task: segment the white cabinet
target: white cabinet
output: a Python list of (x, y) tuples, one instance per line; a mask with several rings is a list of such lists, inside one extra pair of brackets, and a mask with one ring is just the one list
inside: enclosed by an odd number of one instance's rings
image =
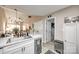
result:
[(29, 40), (25, 39), (25, 41), (19, 42), (18, 42), (14, 44), (9, 45), (3, 48), (1, 52), (4, 54), (34, 54), (34, 40), (32, 39), (27, 39)]
[(25, 46), (24, 49), (24, 54), (34, 54), (34, 47), (32, 46)]
[(23, 53), (22, 48), (19, 48), (12, 51), (14, 52), (10, 54), (22, 54)]
[(29, 45), (25, 45), (24, 48), (23, 54), (34, 54), (34, 43), (30, 43)]
[(15, 49), (14, 49), (10, 51), (4, 52), (4, 54), (22, 54), (22, 48), (17, 48)]
[[(18, 48), (13, 49), (9, 51), (5, 51), (4, 54), (34, 54), (34, 45), (29, 44), (28, 46), (27, 44), (23, 46)], [(17, 46), (16, 45), (16, 47), (17, 47)]]

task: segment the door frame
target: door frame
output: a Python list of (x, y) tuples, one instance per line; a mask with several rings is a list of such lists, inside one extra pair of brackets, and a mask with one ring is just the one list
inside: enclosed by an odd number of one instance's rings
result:
[[(46, 19), (46, 44), (48, 40), (47, 40), (47, 22), (53, 19), (54, 23), (55, 24), (56, 17), (51, 17)], [(54, 27), (54, 39), (55, 39), (55, 27)], [(52, 23), (52, 22), (51, 23)], [(55, 26), (55, 25), (54, 25)], [(51, 28), (50, 28), (51, 29)], [(51, 34), (51, 33), (50, 33)]]

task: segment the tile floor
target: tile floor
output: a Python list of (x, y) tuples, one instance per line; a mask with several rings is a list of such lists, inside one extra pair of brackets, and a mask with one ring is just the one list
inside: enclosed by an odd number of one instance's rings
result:
[(49, 42), (47, 43), (43, 43), (42, 46), (42, 53), (40, 54), (43, 54), (49, 50), (50, 50), (55, 53), (56, 53), (54, 50), (54, 43), (53, 42)]

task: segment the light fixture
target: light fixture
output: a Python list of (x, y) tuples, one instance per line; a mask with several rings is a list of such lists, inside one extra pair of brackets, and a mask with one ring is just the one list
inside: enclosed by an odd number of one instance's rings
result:
[(31, 16), (28, 16), (28, 18), (31, 18)]
[(17, 25), (17, 9), (14, 9), (16, 13), (16, 17), (15, 22)]

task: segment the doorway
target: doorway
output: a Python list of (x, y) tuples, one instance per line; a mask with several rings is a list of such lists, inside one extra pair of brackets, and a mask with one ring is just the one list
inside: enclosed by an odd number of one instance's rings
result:
[(50, 51), (54, 52), (54, 38), (55, 34), (54, 33), (55, 27), (55, 23), (54, 22), (55, 18), (48, 18), (45, 23), (45, 36), (44, 34), (45, 38), (45, 43), (43, 43), (42, 48), (42, 53), (46, 53), (46, 52)]
[(55, 27), (54, 18), (50, 18), (52, 19), (48, 19), (46, 25), (46, 41), (49, 42), (54, 41), (54, 32), (55, 34), (54, 30), (55, 32)]
[(53, 23), (51, 23), (51, 41), (54, 41), (54, 34), (55, 24)]

